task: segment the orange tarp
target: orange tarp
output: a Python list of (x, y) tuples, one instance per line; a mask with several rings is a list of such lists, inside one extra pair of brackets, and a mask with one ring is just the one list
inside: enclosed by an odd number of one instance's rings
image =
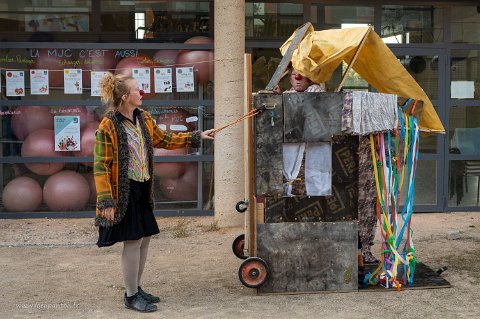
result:
[[(312, 25), (294, 52), (291, 60), (294, 68), (303, 75), (318, 83), (328, 81), (335, 70), (343, 61), (350, 63), (362, 40), (368, 31), (367, 38), (352, 67), (360, 76), (374, 87), (379, 93), (388, 93), (416, 99), (423, 101), (423, 111), (419, 125), (422, 132), (445, 133), (445, 130), (428, 96), (393, 53), (373, 30), (368, 33), (369, 27), (360, 27), (345, 29), (336, 29), (320, 31), (314, 31)], [(295, 33), (281, 46), (280, 50), (284, 55), (295, 35)]]

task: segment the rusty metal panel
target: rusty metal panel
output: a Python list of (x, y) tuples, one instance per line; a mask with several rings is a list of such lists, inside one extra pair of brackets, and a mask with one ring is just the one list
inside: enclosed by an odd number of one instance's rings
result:
[(358, 287), (357, 241), (358, 239), (356, 222), (324, 223), (315, 223), (270, 223), (258, 225), (257, 256), (265, 260), (269, 268), (269, 276), (264, 284), (258, 289), (258, 293), (290, 293), (336, 291), (356, 291)]
[(283, 111), (282, 96), (278, 94), (262, 94), (254, 95), (253, 102), (254, 108), (263, 110), (261, 113), (255, 116), (254, 138), (255, 160), (255, 195), (272, 194), (283, 193), (283, 158), (282, 154), (283, 132)]
[(284, 142), (289, 143), (314, 142), (330, 141), (332, 136), (341, 133), (341, 117), (343, 105), (343, 93), (319, 93), (307, 92), (289, 93), (283, 93), (284, 119), (285, 123), (284, 138)]
[(332, 222), (337, 221), (348, 221), (358, 219), (358, 150), (359, 140), (358, 136), (335, 136), (332, 142), (332, 196), (313, 196), (309, 197), (305, 196), (284, 197), (278, 196), (266, 197), (265, 218), (267, 223), (289, 222), (326, 221)]

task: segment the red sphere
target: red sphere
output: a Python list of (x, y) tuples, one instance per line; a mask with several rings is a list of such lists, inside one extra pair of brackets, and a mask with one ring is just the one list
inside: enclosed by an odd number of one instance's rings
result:
[(88, 202), (92, 203), (96, 203), (97, 197), (96, 187), (93, 173), (86, 173), (81, 175), (85, 178), (89, 185), (90, 191), (90, 196)]
[(43, 188), (43, 197), (45, 202), (50, 209), (54, 211), (61, 211), (82, 210), (87, 203), (90, 197), (90, 188), (86, 179), (80, 174), (70, 170), (66, 170), (57, 173), (49, 177), (46, 181)]
[(198, 163), (188, 163), (184, 174), (178, 178), (166, 178), (160, 179), (160, 187), (164, 196), (168, 199), (173, 200), (197, 200)]
[[(177, 133), (182, 132), (188, 132), (196, 129), (195, 122), (189, 122), (189, 118), (192, 117), (190, 113), (184, 109), (176, 108), (170, 109), (160, 109), (159, 114), (155, 114), (154, 117), (157, 125), (164, 131)], [(164, 178), (175, 178), (185, 174), (186, 164), (188, 163), (182, 162), (173, 163), (166, 162), (164, 163), (154, 163), (154, 175)], [(154, 149), (154, 156), (188, 155), (188, 149), (177, 149), (173, 150), (159, 149)]]
[(133, 68), (145, 68), (150, 67), (150, 92), (152, 93), (147, 93), (143, 95), (143, 99), (147, 99), (151, 98), (155, 96), (154, 89), (154, 67), (158, 67), (160, 65), (155, 62), (152, 58), (144, 55), (139, 55), (134, 57), (123, 58), (116, 66), (115, 74), (122, 74), (130, 76), (133, 76), (132, 71)]
[(50, 87), (58, 87), (63, 88), (64, 84), (64, 69), (75, 68), (75, 66), (68, 63), (73, 61), (73, 56), (67, 57), (64, 56), (60, 57), (57, 56), (62, 54), (56, 50), (40, 49), (38, 51), (38, 57), (36, 57), (36, 60), (31, 69), (45, 69), (49, 70), (49, 83)]
[[(214, 44), (214, 40), (208, 37), (204, 36), (195, 36), (191, 38), (190, 38), (183, 42), (186, 44)], [(192, 50), (181, 50), (180, 49), (179, 54), (187, 52), (189, 52)]]
[[(154, 174), (159, 177), (164, 178), (176, 178), (182, 176), (185, 172), (187, 163), (183, 162), (164, 162), (160, 163), (154, 163)], [(187, 149), (176, 149), (172, 150), (160, 149), (155, 148), (154, 151), (154, 156), (166, 156), (185, 155), (189, 154)]]
[(177, 133), (182, 132), (189, 132), (195, 130), (197, 126), (197, 121), (187, 110), (179, 108), (171, 108), (169, 109), (159, 109), (156, 113), (152, 114), (155, 120), (157, 125), (164, 131)]
[[(79, 157), (86, 157), (93, 156), (93, 153), (95, 141), (95, 133), (99, 126), (99, 122), (95, 121), (87, 124), (81, 129), (80, 150), (73, 152), (74, 156)], [(93, 162), (87, 162), (82, 164), (89, 166), (93, 166)]]
[(38, 182), (29, 177), (17, 177), (8, 183), (3, 190), (2, 194), (2, 198), (4, 206), (7, 211), (22, 212), (29, 212), (36, 211), (40, 206), (42, 202), (42, 189)]
[(161, 49), (163, 50), (159, 50), (154, 54), (153, 59), (155, 62), (162, 66), (165, 66), (174, 67), (177, 59), (178, 54), (178, 50), (173, 50)]
[(12, 131), (19, 140), (23, 140), (32, 132), (41, 129), (54, 129), (54, 123), (53, 114), (49, 107), (41, 106), (20, 106), (15, 109), (15, 114), (12, 115), (11, 120)]
[[(61, 156), (64, 154), (55, 151), (55, 139), (53, 130), (41, 129), (42, 130), (35, 131), (28, 135), (23, 144), (21, 150), (22, 157), (56, 157)], [(51, 162), (49, 163), (26, 163), (25, 166), (31, 171), (40, 175), (50, 175), (62, 170), (65, 164), (60, 162)]]
[(214, 56), (213, 52), (209, 51), (191, 51), (182, 53), (178, 56), (177, 63), (177, 67), (194, 67), (195, 81), (199, 84), (203, 84), (208, 82), (213, 79), (214, 66)]
[(80, 63), (79, 67), (83, 70), (82, 74), (83, 88), (89, 88), (91, 84), (91, 71), (108, 71), (113, 73), (118, 61), (115, 55), (116, 50), (96, 50), (93, 49), (89, 50), (81, 50), (79, 59)]
[(155, 53), (155, 54), (153, 58), (155, 62), (159, 63), (162, 67), (167, 67), (172, 69), (172, 84), (175, 88), (176, 84), (176, 70), (175, 66), (177, 58), (179, 51), (177, 50), (160, 50)]

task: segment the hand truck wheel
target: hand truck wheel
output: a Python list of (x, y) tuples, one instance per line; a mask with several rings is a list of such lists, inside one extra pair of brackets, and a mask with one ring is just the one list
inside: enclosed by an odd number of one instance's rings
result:
[(237, 236), (233, 242), (232, 245), (232, 250), (235, 256), (241, 259), (246, 259), (247, 257), (244, 252), (245, 240), (245, 234), (240, 234), (242, 235)]
[(248, 203), (244, 201), (239, 201), (238, 203), (237, 201), (236, 207), (235, 207), (237, 211), (237, 212), (241, 213), (245, 212), (248, 208)]
[(252, 257), (247, 259), (240, 265), (239, 272), (239, 278), (242, 284), (247, 287), (252, 288), (257, 288), (264, 284), (268, 276), (269, 272), (268, 267), (266, 263), (263, 259), (256, 257)]

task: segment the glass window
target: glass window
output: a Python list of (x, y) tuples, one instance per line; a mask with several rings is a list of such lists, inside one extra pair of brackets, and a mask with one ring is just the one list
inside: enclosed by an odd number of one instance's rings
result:
[(15, 1), (9, 0), (0, 4), (0, 33), (5, 40), (12, 41), (31, 41), (35, 42), (54, 41), (54, 35), (65, 33), (75, 33), (86, 34), (92, 30), (91, 15), (91, 0), (75, 0), (71, 1), (57, 0), (35, 0), (31, 1), (21, 0)]
[[(252, 91), (256, 92), (260, 90), (264, 90), (272, 77), (278, 66), (282, 58), (281, 52), (277, 49), (252, 49)], [(290, 89), (288, 77), (284, 77), (279, 84), (282, 90)]]
[(0, 4), (0, 34), (5, 41), (20, 42), (119, 42), (144, 41), (181, 43), (194, 36), (213, 36), (212, 6), (213, 0), (195, 1), (159, 1), (139, 0), (127, 1), (111, 0), (99, 1), (100, 12), (92, 13), (92, 0), (74, 0), (70, 1), (60, 0), (21, 0), (17, 1), (9, 0)]
[[(436, 189), (437, 181), (437, 161), (425, 160), (423, 161), (418, 161), (417, 166), (415, 178), (414, 193), (414, 205), (433, 205), (437, 204), (437, 187)], [(409, 184), (408, 181), (408, 176), (406, 173), (405, 176), (401, 191), (401, 205), (404, 205), (407, 197)]]
[(439, 99), (438, 86), (438, 78), (439, 74), (438, 61), (438, 56), (422, 56), (418, 55), (412, 56), (407, 55), (403, 56), (396, 56), (402, 64), (427, 94), (431, 100)]
[(288, 38), (297, 28), (303, 24), (303, 4), (282, 3), (247, 2), (245, 6), (246, 19), (245, 24), (246, 29), (245, 30), (247, 38), (275, 38), (279, 37), (284, 38)]
[(449, 197), (448, 205), (452, 207), (461, 206), (479, 206), (480, 188), (480, 161), (468, 160), (469, 161), (455, 160), (449, 162), (449, 184), (448, 191)]
[(452, 50), (450, 67), (451, 89), (451, 99), (480, 99), (480, 50)]
[(315, 30), (342, 28), (354, 26), (358, 26), (373, 25), (374, 21), (374, 7), (358, 6), (326, 6), (318, 4), (311, 5), (311, 13), (312, 17), (311, 21), (314, 26)]
[(451, 10), (451, 41), (457, 43), (480, 43), (480, 6), (453, 6)]
[[(156, 50), (128, 49), (73, 49), (65, 47), (63, 48), (39, 49), (6, 49), (0, 50), (0, 66), (2, 70), (2, 93), (6, 99), (35, 100), (60, 100), (64, 99), (77, 100), (99, 100), (98, 83), (103, 71), (132, 75), (133, 69), (149, 69), (150, 77), (145, 80), (147, 87), (144, 100), (176, 100), (213, 99), (213, 52), (205, 50), (168, 50), (164, 49)], [(23, 92), (17, 96), (12, 92), (8, 92), (6, 85), (6, 76), (9, 70), (24, 70), (24, 76), (20, 86)], [(81, 73), (78, 92), (66, 92), (70, 85), (65, 85), (65, 70), (71, 70), (72, 68)], [(190, 79), (193, 85), (186, 89), (179, 87), (176, 78), (176, 74), (181, 68), (191, 68), (191, 76), (183, 79)], [(41, 92), (35, 87), (41, 82), (37, 73), (33, 74), (37, 70), (48, 71), (44, 81), (48, 86), (47, 91)]]
[[(0, 190), (3, 194), (0, 211), (13, 212), (95, 210), (96, 194), (93, 178), (93, 146), (96, 130), (103, 112), (101, 108), (78, 106), (28, 106), (8, 107), (2, 106), (0, 113), (1, 142), (0, 175)], [(212, 141), (203, 141), (202, 148), (170, 150), (154, 149), (154, 167), (156, 199), (157, 209), (168, 208), (159, 204), (168, 202), (169, 208), (187, 208), (210, 209), (205, 207), (212, 201), (213, 189), (212, 162), (199, 163), (184, 160), (191, 155), (213, 155), (213, 145)], [(169, 132), (183, 132), (213, 128), (213, 107), (147, 107), (143, 108), (151, 113), (158, 126)], [(63, 135), (62, 127), (55, 126), (62, 120), (73, 119), (77, 126), (69, 126), (69, 134)], [(170, 162), (165, 160), (169, 156), (177, 156)], [(199, 186), (202, 194), (200, 199), (198, 193)], [(17, 200), (18, 195), (22, 197), (22, 201)], [(201, 175), (202, 185), (198, 184)], [(62, 189), (68, 189), (67, 194)]]
[(476, 155), (480, 155), (480, 107), (475, 107), (455, 106), (450, 108), (450, 115), (449, 132), (450, 144), (449, 148), (451, 153), (455, 154)]
[(443, 8), (436, 6), (398, 5), (384, 5), (382, 8), (382, 13), (381, 36), (386, 43), (430, 43), (443, 42)]
[[(203, 35), (207, 36), (213, 34), (212, 25), (210, 19), (210, 7), (211, 1), (148, 1), (144, 0), (128, 1), (109, 0), (105, 1), (101, 1), (101, 31), (116, 33), (115, 37), (121, 37), (121, 34), (135, 34), (137, 39), (155, 39), (156, 42), (182, 42), (186, 40), (185, 33), (188, 37)], [(143, 21), (139, 24), (139, 14), (143, 15)], [(179, 35), (184, 33), (183, 37)]]

